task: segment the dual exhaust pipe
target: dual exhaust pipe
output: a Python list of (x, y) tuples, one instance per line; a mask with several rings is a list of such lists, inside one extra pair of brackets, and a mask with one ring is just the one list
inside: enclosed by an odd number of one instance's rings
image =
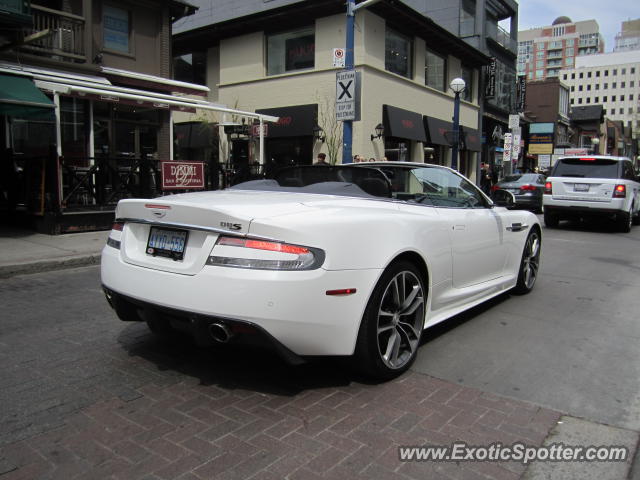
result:
[(226, 324), (220, 322), (216, 322), (209, 325), (209, 334), (216, 342), (221, 343), (227, 343), (234, 335), (233, 333)]

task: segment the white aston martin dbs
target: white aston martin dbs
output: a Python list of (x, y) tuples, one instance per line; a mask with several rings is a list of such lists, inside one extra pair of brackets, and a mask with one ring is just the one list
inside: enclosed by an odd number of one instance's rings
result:
[(129, 199), (118, 202), (115, 224), (102, 254), (101, 276), (107, 299), (122, 320), (146, 321), (153, 331), (165, 334), (179, 330), (191, 333), (199, 344), (244, 342), (269, 344), (290, 362), (300, 362), (305, 356), (352, 355), (360, 369), (373, 377), (390, 378), (406, 370), (415, 359), (423, 330), (508, 290), (525, 294), (533, 288), (540, 264), (541, 226), (533, 213), (498, 207), (473, 184), (453, 170), (440, 166), (402, 162), (386, 162), (343, 166), (294, 167), (280, 171), (273, 179), (255, 180), (225, 190), (180, 194), (150, 199)]

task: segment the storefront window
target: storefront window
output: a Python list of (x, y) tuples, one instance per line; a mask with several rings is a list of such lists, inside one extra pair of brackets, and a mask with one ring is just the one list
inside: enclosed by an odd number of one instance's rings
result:
[(385, 35), (385, 69), (391, 72), (408, 78), (412, 78), (412, 42), (410, 38), (387, 27)]
[(403, 139), (392, 137), (386, 137), (384, 142), (385, 146), (385, 156), (388, 161), (409, 161), (411, 157), (411, 140)]
[(425, 59), (425, 84), (442, 91), (446, 91), (446, 62), (445, 58), (427, 49)]
[(287, 72), (314, 68), (315, 62), (315, 35), (313, 27), (301, 29), (267, 36), (267, 75), (275, 75)]
[(70, 97), (60, 97), (62, 154), (66, 165), (85, 167), (89, 166), (89, 157), (87, 149), (88, 145), (88, 132), (87, 111), (88, 105), (87, 101)]
[(173, 62), (174, 79), (177, 80), (202, 85), (206, 85), (206, 52), (201, 51), (191, 53), (176, 57), (174, 57)]
[(103, 5), (103, 45), (105, 49), (125, 53), (130, 53), (130, 15), (127, 10), (107, 5)]
[(473, 70), (470, 68), (463, 65), (461, 69), (461, 77), (465, 82), (465, 88), (461, 95), (462, 99), (469, 102), (473, 101)]

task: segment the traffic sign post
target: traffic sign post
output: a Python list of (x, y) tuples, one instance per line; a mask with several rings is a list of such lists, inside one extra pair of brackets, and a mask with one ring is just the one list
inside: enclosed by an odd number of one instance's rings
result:
[(336, 120), (343, 121), (350, 121), (355, 120), (355, 103), (356, 81), (356, 74), (355, 70), (345, 70), (336, 73)]

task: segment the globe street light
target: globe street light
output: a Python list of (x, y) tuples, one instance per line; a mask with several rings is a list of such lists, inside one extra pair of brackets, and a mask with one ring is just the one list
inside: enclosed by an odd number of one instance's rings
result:
[(459, 121), (460, 99), (460, 93), (464, 91), (466, 84), (462, 78), (454, 78), (450, 83), (450, 89), (455, 93), (454, 104), (453, 129), (453, 136), (452, 155), (451, 168), (457, 171), (458, 165), (459, 132)]
[(598, 148), (600, 141), (598, 137), (593, 137), (592, 136), (591, 141), (593, 148), (593, 154), (598, 154)]

